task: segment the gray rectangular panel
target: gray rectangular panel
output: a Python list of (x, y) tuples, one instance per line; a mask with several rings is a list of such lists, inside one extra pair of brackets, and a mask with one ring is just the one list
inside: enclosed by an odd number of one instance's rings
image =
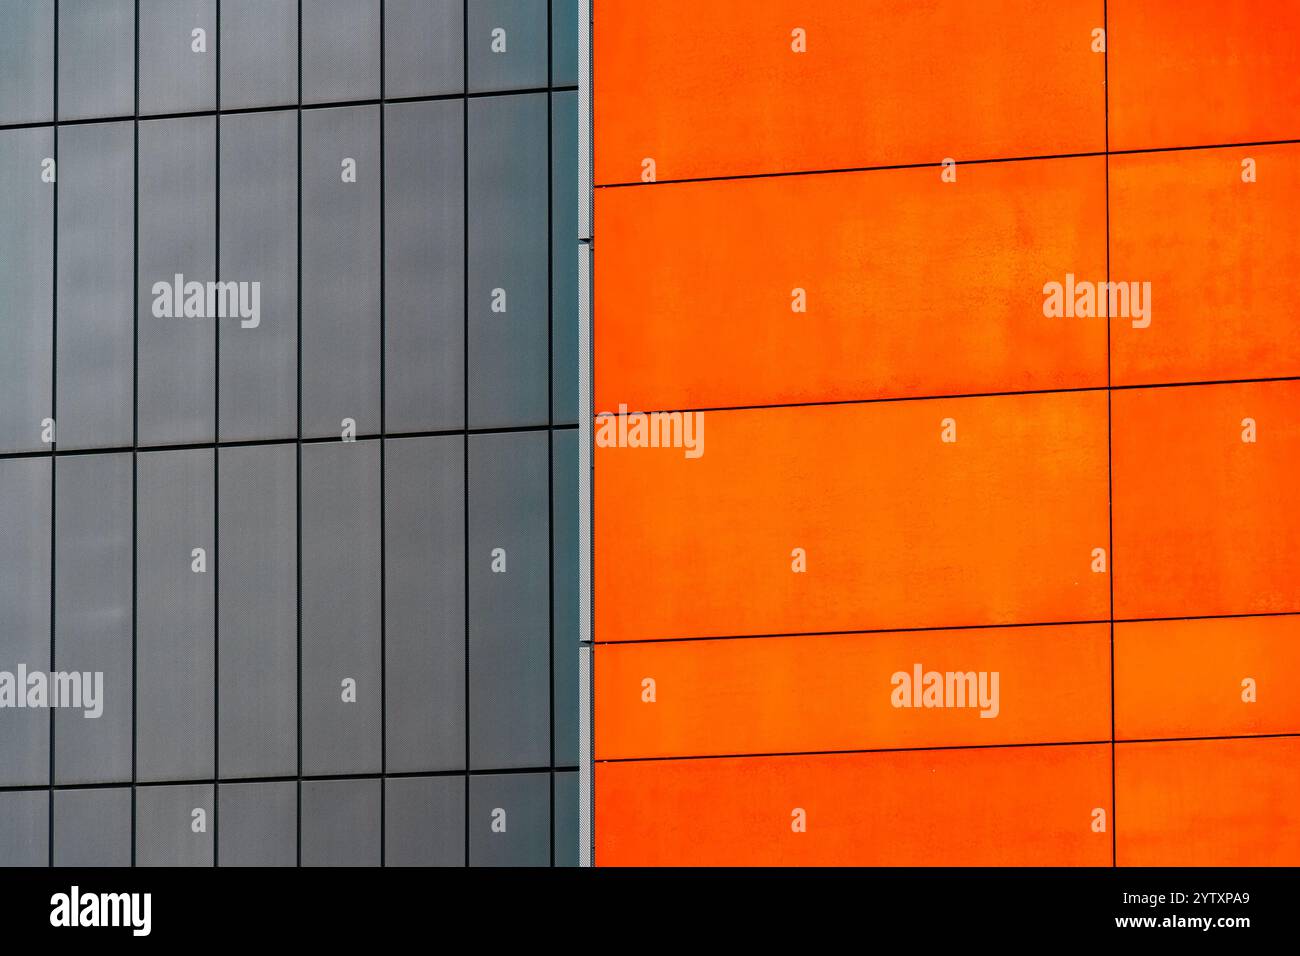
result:
[(139, 128), (138, 428), (140, 445), (210, 442), (214, 435), (216, 310), (221, 304), (206, 295), (206, 284), (215, 278), (215, 124), (211, 116), (141, 122)]
[(552, 51), (551, 56), (551, 81), (554, 86), (575, 86), (578, 81), (578, 47), (579, 35), (578, 0), (551, 0)]
[(297, 861), (297, 784), (291, 781), (219, 784), (218, 829), (219, 865), (223, 867), (244, 866), (295, 866)]
[(53, 103), (54, 20), (55, 0), (0, 0), (0, 124), (48, 122), (52, 119)]
[(131, 864), (132, 792), (126, 787), (55, 791), (54, 797), (54, 865), (74, 867), (126, 867)]
[(386, 239), (385, 373), (386, 429), (390, 431), (423, 431), (463, 427), (464, 419), (464, 265), (463, 106), (460, 101), (437, 101), (388, 106), (385, 130), (385, 227)]
[(216, 0), (139, 0), (140, 112), (144, 114), (194, 112), (215, 109), (215, 66), (217, 57)]
[(319, 103), (378, 98), (380, 93), (380, 0), (301, 0), (303, 102)]
[(387, 765), (389, 772), (456, 769), (464, 767), (464, 648), (465, 644), (464, 583), (463, 438), (449, 437), (388, 440), (385, 455), (385, 541)]
[(297, 771), (297, 464), (294, 444), (222, 448), (219, 454), (219, 666), (219, 766), (221, 777), (289, 775)]
[(212, 784), (199, 785), (138, 787), (136, 791), (136, 861), (139, 866), (207, 867), (213, 865), (214, 797)]
[[(50, 670), (51, 460), (47, 458), (0, 459), (0, 670), (16, 676), (21, 666), (30, 673)], [(46, 708), (7, 707), (0, 711), (0, 787), (48, 784), (50, 714)], [(25, 702), (27, 686), (15, 680), (18, 702)]]
[(545, 423), (548, 419), (548, 220), (547, 93), (491, 97), (469, 101), (469, 422), (472, 427), (497, 427)]
[(63, 456), (56, 460), (55, 553), (55, 670), (103, 675), (101, 716), (86, 718), (84, 710), (59, 709), (55, 718), (55, 783), (98, 783), (130, 780), (132, 763), (132, 462), (130, 453)]
[(377, 106), (306, 111), (302, 117), (302, 422), (304, 437), (339, 437), (344, 419), (354, 420), (359, 435), (379, 431), (380, 365), (379, 115)]
[(470, 626), (470, 718), (471, 768), (498, 769), (549, 764), (550, 672), (549, 604), (548, 469), (547, 436), (543, 431), (472, 436), (470, 440), (469, 542)]
[(386, 0), (384, 15), (385, 48), (384, 52), (385, 96), (389, 98), (444, 94), (460, 92), (464, 84), (463, 61), (463, 16), (464, 0)]
[(57, 375), (58, 443), (60, 447), (98, 447), (131, 445), (133, 436), (134, 314), (133, 298), (134, 237), (134, 144), (132, 123), (74, 125), (59, 129), (58, 275), (57, 288)]
[(470, 90), (474, 92), (539, 88), (548, 85), (548, 4), (539, 0), (475, 0), (468, 4), (469, 24), (467, 38)]
[(469, 861), (470, 866), (548, 866), (550, 862), (550, 773), (475, 775), (470, 778)]
[(229, 109), (294, 104), (298, 95), (298, 0), (221, 0), (221, 109)]
[(30, 451), (47, 447), (42, 440), (43, 421), (52, 415), (53, 286), (53, 209), (54, 185), (45, 172), (53, 162), (53, 134), (50, 128), (0, 131), (0, 222), (0, 358), (0, 451)]
[(219, 424), (222, 441), (296, 437), (297, 425), (297, 112), (288, 111), (229, 115), (221, 117), (220, 214), (220, 264), (222, 281), (247, 283), (246, 289), (257, 294), (238, 315), (220, 320), (220, 388)]
[(59, 120), (130, 116), (134, 113), (135, 91), (135, 0), (60, 0), (58, 12), (58, 80)]
[(302, 782), (302, 865), (307, 866), (378, 866), (381, 854), (380, 833), (381, 802), (380, 781), (376, 779), (357, 780), (315, 780)]
[(388, 778), (385, 782), (385, 866), (463, 866), (465, 862), (465, 777), (460, 776)]
[(578, 651), (580, 639), (578, 613), (578, 453), (576, 428), (553, 431), (552, 539), (553, 615), (553, 698), (554, 758), (556, 766), (576, 766), (578, 762)]
[(554, 866), (575, 867), (579, 865), (578, 840), (578, 772), (555, 772), (554, 777), (554, 799), (553, 816), (554, 838)]
[(306, 774), (371, 773), (381, 767), (380, 606), (380, 473), (377, 441), (303, 445), (301, 454), (302, 536), (302, 766)]
[(49, 835), (49, 791), (41, 790), (0, 792), (0, 867), (46, 867), (49, 861), (48, 845)]
[(578, 230), (577, 117), (577, 93), (552, 94), (552, 200), (551, 223), (552, 263), (552, 416), (555, 423), (576, 423), (578, 411), (577, 381), (578, 375), (578, 287), (577, 266), (572, 252)]
[(138, 778), (142, 780), (200, 779), (212, 776), (214, 756), (214, 524), (213, 451), (206, 449), (143, 453), (137, 457), (137, 717), (136, 737)]

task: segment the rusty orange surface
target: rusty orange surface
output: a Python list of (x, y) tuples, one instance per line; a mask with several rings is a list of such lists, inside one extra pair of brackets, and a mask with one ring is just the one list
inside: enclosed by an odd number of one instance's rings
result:
[[(704, 454), (692, 460), (679, 448), (597, 447), (595, 451), (594, 586), (595, 634), (597, 641), (1105, 619), (1110, 612), (1108, 571), (1094, 571), (1094, 549), (1108, 547), (1106, 394), (1099, 391), (716, 412), (704, 413)], [(957, 441), (941, 441), (949, 419)]]
[[(1110, 865), (1111, 744), (1094, 745), (890, 752), (843, 755), (596, 763), (596, 866), (705, 866), (810, 865), (827, 866)], [(1105, 813), (1105, 831), (1093, 830), (1096, 809)], [(797, 809), (805, 812), (806, 831), (795, 831)]]
[[(1300, 865), (1300, 385), (1300, 319), (1300, 144), (1300, 119), (1300, 0), (906, 0), (594, 2), (593, 408), (598, 436), (614, 412), (704, 409), (702, 455), (675, 448), (595, 447), (593, 481), (595, 832), (597, 865)], [(997, 718), (966, 706), (895, 707), (893, 678), (912, 669), (999, 674)], [(1146, 312), (1099, 317), (1045, 317), (1045, 283), (1138, 283)]]
[(1130, 739), (1294, 733), (1300, 724), (1300, 617), (1282, 616), (1116, 624), (1115, 631), (1115, 722), (1117, 739)]
[[(965, 745), (1110, 740), (1110, 627), (1104, 624), (983, 629), (601, 645), (596, 652), (596, 759), (731, 754), (750, 754)], [(926, 704), (921, 692), (928, 673), (943, 674), (944, 690)], [(646, 702), (643, 681), (654, 680), (654, 702)], [(951, 694), (947, 689), (947, 673), (976, 677), (953, 681)], [(923, 680), (914, 681), (915, 666), (921, 664)]]
[[(1115, 613), (1118, 618), (1174, 617), (1300, 611), (1300, 481), (1300, 381), (1172, 388), (1119, 390), (1113, 393), (1112, 424)], [(1243, 442), (1247, 418), (1254, 422), (1256, 442)]]
[[(1114, 385), (1215, 381), (1300, 375), (1300, 327), (1295, 306), (1300, 297), (1300, 145), (1120, 155), (1110, 159), (1111, 280), (1151, 283), (1150, 324), (1143, 328), (1118, 319), (1112, 325), (1111, 358)], [(1253, 159), (1255, 182), (1243, 182), (1243, 160)]]
[(1116, 744), (1116, 814), (1117, 858), (1119, 866), (1300, 866), (1300, 737)]
[(1108, 30), (1110, 146), (1111, 150), (1238, 143), (1300, 138), (1300, 2), (1288, 0), (1109, 0), (1107, 7)]
[[(645, 158), (654, 159), (658, 180), (914, 163), (1098, 151), (1105, 149), (1104, 56), (1092, 51), (1092, 31), (1103, 26), (1102, 0), (996, 0), (805, 2), (801, 0), (659, 0), (648, 6), (621, 0), (595, 0), (593, 12), (593, 94), (595, 183), (641, 182)], [(807, 53), (794, 53), (795, 29), (805, 30)]]
[(936, 168), (682, 184), (597, 191), (595, 410), (691, 408), (1105, 386), (1107, 335), (1104, 318), (1045, 318), (1043, 285), (1072, 273), (1094, 282), (1106, 279), (1106, 183), (1104, 157), (957, 167), (955, 182), (944, 182)]

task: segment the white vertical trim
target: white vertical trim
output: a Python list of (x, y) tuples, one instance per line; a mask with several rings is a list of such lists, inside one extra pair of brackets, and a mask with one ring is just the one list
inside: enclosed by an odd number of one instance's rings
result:
[(593, 390), (592, 225), (593, 188), (592, 173), (592, 0), (579, 0), (578, 15), (578, 264), (578, 395), (579, 435), (578, 491), (579, 605), (579, 825), (579, 866), (594, 866), (593, 664), (592, 567)]
[(578, 865), (582, 867), (593, 867), (594, 845), (593, 768), (590, 730), (591, 726), (592, 682), (592, 648), (589, 643), (579, 644), (578, 658), (579, 672), (578, 688), (581, 735), (579, 747), (580, 770), (579, 775), (578, 837), (579, 844)]
[(591, 380), (591, 243), (580, 243), (578, 249), (579, 328), (578, 347), (579, 375), (578, 547), (579, 623), (579, 839), (579, 866), (592, 866), (594, 830), (593, 823), (594, 766), (592, 758), (593, 708), (592, 665), (592, 456), (593, 432)]

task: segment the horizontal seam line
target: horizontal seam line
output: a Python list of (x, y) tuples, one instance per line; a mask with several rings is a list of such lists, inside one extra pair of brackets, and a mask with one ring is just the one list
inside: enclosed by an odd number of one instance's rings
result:
[[(56, 455), (60, 457), (80, 455), (123, 453), (134, 451), (145, 453), (221, 448), (260, 447), (298, 444), (298, 438), (283, 438), (256, 439), (136, 446), (106, 446), (100, 447), (43, 449), (24, 451), (0, 452), (0, 460)], [(345, 441), (335, 436), (303, 438), (300, 444), (345, 444), (380, 440), (470, 436), (538, 432), (549, 429), (561, 431), (578, 429), (577, 423), (557, 423), (551, 426), (545, 424), (480, 428), (401, 432), (371, 433), (359, 435), (353, 440)]]
[[(1109, 746), (1113, 741), (1109, 738), (1098, 740), (1025, 742), (989, 744), (945, 745), (907, 747), (755, 753), (710, 754), (639, 757), (595, 758), (593, 762), (606, 764), (712, 760), (736, 760), (816, 756), (848, 756), (860, 754), (907, 753), (1007, 749), (1024, 749), (1050, 747)], [(1285, 739), (1300, 737), (1299, 732), (1262, 734), (1143, 738), (1116, 738), (1112, 743), (1121, 744), (1177, 743), (1238, 740)]]
[[(631, 181), (594, 184), (593, 189), (614, 189), (663, 185), (735, 181), (912, 169), (939, 168), (944, 165), (939, 161), (871, 165), (695, 177), (655, 180), (649, 182)], [(1004, 157), (993, 157), (955, 161), (957, 166), (1026, 162), (1049, 160), (1150, 154), (1250, 147), (1300, 144), (1300, 138), (1179, 146), (1152, 147)]]
[[(309, 782), (384, 780), (389, 779), (415, 779), (465, 776), (467, 772), (464, 768), (453, 770), (425, 771), (391, 771), (378, 773), (305, 774), (300, 778), (296, 775), (274, 775), (270, 776), (151, 780), (137, 780), (136, 788), (191, 786), (221, 786), (246, 784), (296, 783), (299, 779)], [(483, 769), (469, 769), (468, 774), (472, 776), (504, 775), (558, 772), (578, 772), (579, 766), (552, 766), (539, 767)], [(52, 786), (55, 791), (70, 790), (131, 788), (130, 780), (77, 783), (57, 783)], [(0, 785), (0, 793), (32, 791), (45, 792), (51, 788), (49, 783), (40, 784)]]
[[(0, 131), (42, 128), (56, 126), (65, 126), (134, 121), (138, 118), (142, 122), (183, 118), (240, 115), (274, 112), (297, 112), (300, 107), (296, 101), (279, 104), (204, 110), (132, 114), (97, 117), (85, 117), (0, 124)], [(316, 103), (303, 103), (300, 108), (304, 111), (351, 107), (449, 101), (552, 92), (550, 93), (578, 92), (576, 86), (547, 86), (465, 93), (433, 94), (351, 100), (327, 101)]]
[(1164, 623), (1186, 621), (1230, 620), (1234, 619), (1284, 617), (1300, 615), (1300, 611), (1262, 611), (1207, 615), (1185, 615), (1166, 617), (1111, 618), (1058, 621), (989, 623), (958, 625), (931, 625), (792, 632), (778, 632), (746, 634), (681, 636), (677, 637), (622, 639), (595, 639), (590, 646), (601, 648), (640, 644), (666, 644), (711, 641), (764, 640), (787, 638), (827, 636), (844, 636), (926, 632), (1088, 626), (1119, 624)]
[[(629, 409), (628, 414), (659, 414), (721, 412), (826, 407), (875, 404), (1024, 396), (1155, 389), (1205, 387), (1226, 385), (1279, 383), (1300, 381), (1300, 375), (1191, 381), (1067, 387), (1060, 388), (940, 394), (936, 395), (888, 396), (864, 398), (757, 404), (647, 409)], [(620, 416), (622, 412), (601, 411), (594, 413), (594, 418)]]

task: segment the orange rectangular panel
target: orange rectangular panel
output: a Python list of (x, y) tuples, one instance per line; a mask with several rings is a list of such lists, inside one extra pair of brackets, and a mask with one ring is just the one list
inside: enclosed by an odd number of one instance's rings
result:
[(1300, 866), (1300, 737), (1270, 738), (1118, 744), (1115, 749), (1117, 863), (1121, 866)]
[[(1293, 304), (1300, 298), (1300, 275), (1295, 254), (1300, 244), (1300, 145), (1153, 153), (1110, 158), (1111, 257), (1110, 278), (1117, 282), (1150, 282), (1150, 323), (1145, 319), (1115, 320), (1112, 336), (1112, 376), (1116, 385), (1190, 382), (1300, 375), (1300, 327)], [(1246, 159), (1254, 161), (1253, 171), (1242, 167)], [(1253, 172), (1255, 182), (1242, 181)]]
[(759, 866), (766, 865), (969, 866), (1110, 866), (1111, 744), (1093, 745), (889, 752), (864, 754), (601, 763), (595, 764), (595, 864), (602, 866)]
[(608, 447), (615, 417), (596, 421), (594, 532), (596, 640), (616, 640), (1098, 620), (1109, 618), (1108, 574), (1093, 572), (1094, 550), (1108, 543), (1106, 394), (1100, 391), (698, 413), (704, 424), (700, 458), (680, 448)]
[[(1110, 0), (1107, 10), (1110, 148), (1124, 149), (1240, 143), (1298, 138), (1300, 129), (1300, 1), (1285, 0)], [(1170, 212), (1182, 204), (1170, 202)]]
[(1112, 434), (1115, 615), (1119, 618), (1175, 617), (1300, 611), (1300, 467), (1300, 382), (1263, 383), (1127, 390), (1113, 392)]
[(907, 0), (762, 0), (658, 0), (650, 6), (625, 0), (596, 0), (593, 19), (595, 170), (596, 184), (642, 182), (645, 159), (653, 160), (658, 180), (854, 167), (1101, 151), (1105, 140), (1104, 56), (1093, 52), (1093, 30), (1103, 27), (1102, 0), (948, 0), (942, 3)]
[(1261, 617), (1117, 624), (1115, 630), (1115, 724), (1117, 738), (1141, 739), (1198, 736), (1300, 733), (1300, 616)]
[(1043, 284), (1064, 281), (1068, 272), (1096, 282), (1106, 278), (1106, 182), (1104, 157), (960, 166), (956, 182), (944, 182), (935, 168), (662, 185), (658, 188), (598, 190), (596, 411), (616, 411), (624, 401), (632, 409), (674, 409), (1028, 390), (1106, 385), (1107, 341), (1105, 319), (1045, 318)]
[[(1110, 624), (1052, 626), (601, 645), (595, 654), (596, 759), (738, 754), (760, 754), (967, 745), (1110, 740)], [(654, 679), (654, 702), (643, 700), (643, 680)]]

